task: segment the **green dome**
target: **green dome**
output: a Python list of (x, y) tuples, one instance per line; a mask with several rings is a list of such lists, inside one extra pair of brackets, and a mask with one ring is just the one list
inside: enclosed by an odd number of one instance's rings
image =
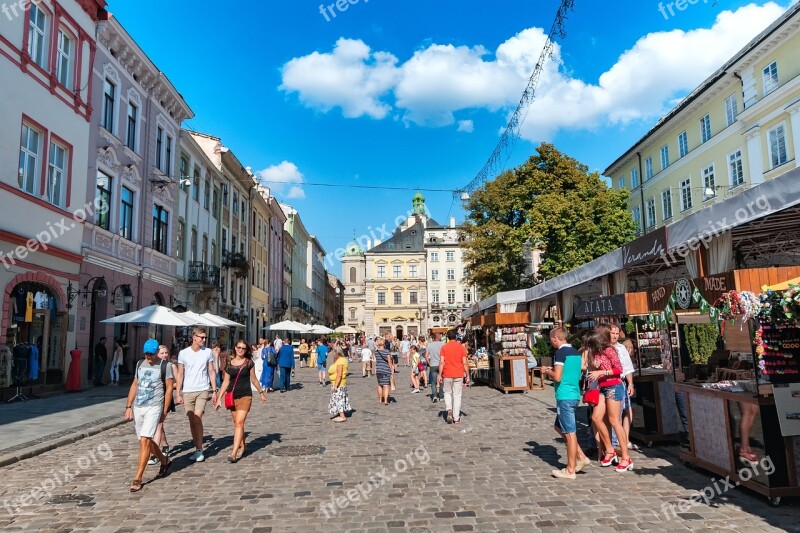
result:
[(351, 241), (346, 247), (345, 252), (345, 256), (358, 256), (365, 255), (363, 251), (357, 243)]
[(426, 212), (425, 204), (425, 200), (421, 192), (417, 192), (414, 196), (412, 201), (413, 209), (413, 214), (418, 215), (424, 215)]

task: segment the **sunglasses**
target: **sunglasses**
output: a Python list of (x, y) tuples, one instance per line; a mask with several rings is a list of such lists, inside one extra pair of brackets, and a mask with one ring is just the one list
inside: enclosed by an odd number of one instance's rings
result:
[(245, 350), (248, 348), (245, 346), (236, 346), (235, 349), (240, 350)]
[(205, 336), (196, 335), (194, 336), (202, 340), (206, 340), (208, 338)]

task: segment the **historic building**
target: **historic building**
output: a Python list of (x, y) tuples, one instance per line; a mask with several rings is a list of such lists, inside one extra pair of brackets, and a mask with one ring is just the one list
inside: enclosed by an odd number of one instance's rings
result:
[(348, 244), (341, 262), (342, 266), (342, 277), (344, 289), (343, 304), (344, 324), (360, 331), (365, 331), (366, 322), (365, 315), (366, 298), (365, 294), (366, 286), (366, 262), (364, 256), (364, 252), (358, 244), (354, 242)]
[(339, 278), (332, 274), (326, 272), (325, 303), (325, 308), (323, 320), (323, 324), (333, 329), (344, 323), (343, 311), (344, 291), (345, 287)]
[(630, 189), (629, 205), (640, 232), (648, 232), (678, 220), (707, 206), (776, 177), (798, 166), (797, 154), (800, 150), (800, 43), (800, 4), (795, 4), (768, 28), (749, 43), (667, 114), (646, 134), (604, 171), (614, 187)]
[(456, 225), (455, 218), (451, 217), (448, 226), (444, 227), (430, 219), (424, 230), (424, 243), (427, 265), (427, 286), (428, 296), (427, 321), (430, 328), (442, 330), (450, 329), (461, 323), (461, 312), (470, 307), (476, 299), (475, 287), (467, 283), (464, 278), (465, 263), (463, 258), (464, 252), (460, 247), (465, 238)]
[(287, 204), (280, 204), (286, 216), (285, 229), (291, 236), (294, 245), (291, 254), (291, 296), (289, 302), (289, 313), (290, 319), (304, 324), (309, 323), (316, 312), (312, 307), (309, 275), (313, 274), (309, 255), (311, 236), (306, 229), (297, 210)]
[[(98, 44), (93, 76), (97, 90), (93, 96), (90, 147), (93, 153), (88, 166), (89, 185), (84, 193), (85, 200), (106, 207), (85, 222), (83, 236), (82, 290), (89, 292), (80, 299), (77, 314), (78, 344), (90, 347), (90, 354), (100, 337), (106, 336), (110, 339), (106, 346), (110, 353), (113, 348), (113, 339), (125, 334), (129, 345), (135, 347), (152, 337), (169, 346), (173, 340), (171, 328), (102, 324), (102, 320), (153, 304), (172, 305), (178, 278), (183, 280), (183, 272), (178, 269), (176, 238), (179, 222), (178, 160), (181, 122), (194, 116), (181, 95), (115, 18), (106, 16), (97, 26)], [(125, 364), (131, 372), (135, 357), (129, 356)], [(94, 358), (90, 356), (89, 365), (91, 370)]]
[(97, 154), (90, 138), (94, 119), (92, 111), (102, 90), (92, 72), (102, 68), (103, 61), (97, 59), (96, 27), (99, 20), (106, 17), (105, 1), (44, 0), (28, 4), (25, 10), (15, 2), (0, 20), (0, 77), (3, 93), (0, 105), (0, 163), (0, 188), (4, 197), (0, 228), (0, 286), (4, 288), (0, 320), (0, 398), (5, 399), (12, 384), (11, 351), (17, 344), (28, 346), (28, 359), (22, 358), (13, 370), (41, 390), (48, 385), (59, 388), (65, 383), (68, 365), (67, 351), (78, 345), (83, 354), (81, 376), (87, 376), (88, 349), (84, 333), (88, 327), (86, 315), (75, 323), (75, 301), (87, 278), (81, 276), (82, 249), (85, 221), (92, 222), (97, 211), (92, 203), (87, 205), (87, 190), (93, 190), (94, 176), (88, 179), (86, 171), (93, 163)]
[(175, 255), (178, 262), (179, 277), (171, 307), (177, 310), (189, 310), (199, 313), (209, 312), (217, 314), (220, 296), (221, 236), (221, 209), (222, 175), (188, 130), (182, 130), (180, 134), (178, 170), (178, 207), (179, 215), (176, 232)]

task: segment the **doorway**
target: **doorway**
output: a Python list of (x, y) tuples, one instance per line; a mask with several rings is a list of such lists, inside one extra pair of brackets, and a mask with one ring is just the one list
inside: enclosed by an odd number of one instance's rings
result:
[(403, 338), (404, 333), (403, 332), (403, 326), (397, 326), (396, 329), (396, 336), (398, 340), (402, 340)]

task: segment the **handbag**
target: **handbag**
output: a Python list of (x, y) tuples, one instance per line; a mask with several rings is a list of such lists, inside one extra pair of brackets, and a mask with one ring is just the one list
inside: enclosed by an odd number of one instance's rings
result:
[(600, 392), (599, 388), (589, 389), (588, 386), (589, 381), (588, 370), (585, 379), (584, 378), (583, 402), (588, 405), (593, 406), (597, 406), (599, 403), (599, 398)]
[(234, 390), (239, 377), (244, 367), (248, 365), (245, 362), (240, 368), (235, 380), (233, 386), (231, 390), (225, 393), (224, 398), (224, 405), (226, 409), (232, 409), (235, 407), (234, 394)]

